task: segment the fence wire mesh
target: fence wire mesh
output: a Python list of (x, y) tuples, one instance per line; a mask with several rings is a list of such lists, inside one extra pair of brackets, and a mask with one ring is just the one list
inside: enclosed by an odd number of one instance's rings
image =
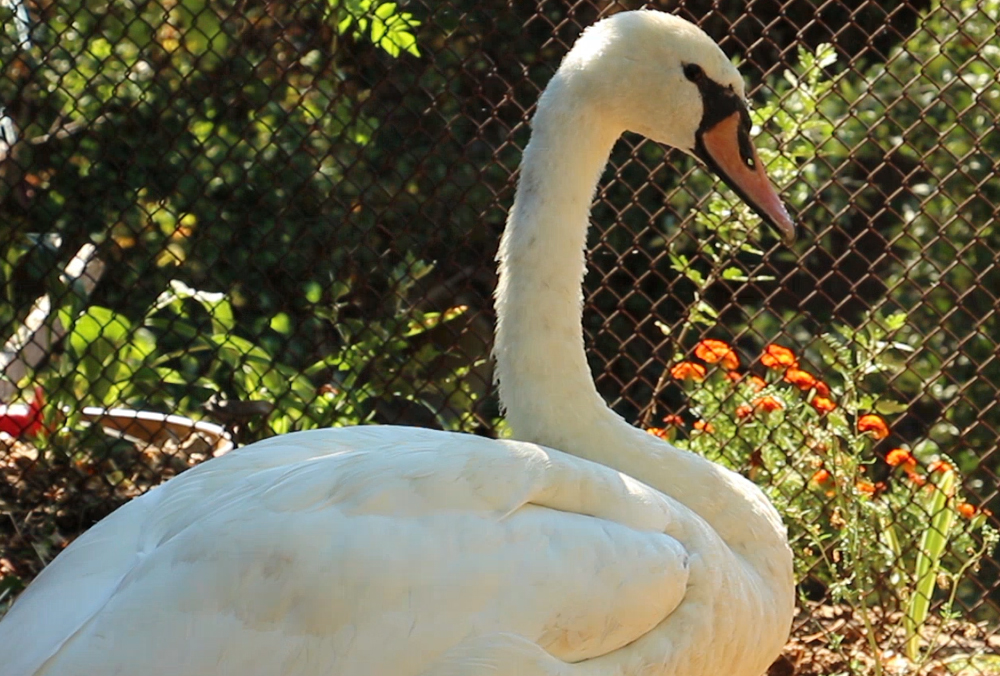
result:
[[(413, 424), (494, 436), (504, 431), (491, 376), (493, 260), (537, 95), (585, 25), (638, 3), (592, 1), (539, 3), (219, 0), (1, 0), (0, 5), (0, 345), (0, 473), (0, 591), (8, 602), (72, 538), (127, 500), (197, 463), (253, 440), (297, 429), (364, 423)], [(629, 421), (747, 474), (765, 488), (787, 517), (797, 556), (801, 601), (792, 643), (772, 674), (872, 673), (876, 662), (899, 673), (999, 673), (1000, 566), (996, 550), (1000, 365), (1000, 180), (998, 1), (693, 1), (655, 4), (697, 23), (740, 63), (756, 111), (757, 141), (803, 232), (792, 249), (762, 239), (747, 212), (684, 154), (627, 134), (616, 147), (594, 203), (584, 328), (597, 387)]]

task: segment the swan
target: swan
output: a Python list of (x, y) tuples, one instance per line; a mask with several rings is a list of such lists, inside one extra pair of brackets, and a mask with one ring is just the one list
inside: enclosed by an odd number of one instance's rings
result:
[(590, 676), (759, 676), (778, 655), (789, 633), (794, 601), (792, 558), (781, 518), (759, 488), (732, 472), (634, 428), (608, 408), (596, 391), (585, 357), (581, 325), (585, 238), (592, 195), (614, 142), (628, 129), (699, 156), (788, 239), (795, 231), (749, 139), (743, 80), (718, 47), (703, 31), (678, 17), (653, 11), (619, 13), (588, 28), (567, 55), (539, 100), (515, 198), (498, 254), (496, 361), (501, 394), (516, 441), (395, 426), (368, 426), (301, 432), (270, 438), (203, 463), (118, 509), (65, 549), (24, 592), (0, 624), (0, 672), (5, 676)]

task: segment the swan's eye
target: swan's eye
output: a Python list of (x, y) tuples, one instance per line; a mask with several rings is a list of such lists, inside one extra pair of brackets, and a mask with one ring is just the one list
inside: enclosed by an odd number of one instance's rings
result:
[(698, 83), (705, 79), (705, 72), (700, 65), (692, 63), (684, 64), (683, 69), (684, 74), (687, 79), (693, 82)]

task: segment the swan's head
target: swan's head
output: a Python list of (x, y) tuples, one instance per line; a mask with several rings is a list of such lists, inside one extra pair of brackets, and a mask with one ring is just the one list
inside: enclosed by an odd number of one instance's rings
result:
[(559, 72), (574, 92), (605, 111), (612, 124), (688, 152), (702, 160), (789, 243), (795, 238), (795, 227), (766, 174), (749, 136), (751, 126), (742, 77), (715, 42), (696, 26), (676, 16), (654, 11), (621, 12), (588, 28), (564, 60)]

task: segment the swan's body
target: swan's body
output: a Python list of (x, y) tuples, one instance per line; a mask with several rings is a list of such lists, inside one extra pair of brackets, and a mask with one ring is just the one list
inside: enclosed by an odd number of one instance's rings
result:
[(240, 449), (188, 471), (120, 509), (78, 539), (25, 592), (0, 625), (1, 676), (598, 676), (760, 676), (786, 640), (795, 600), (790, 555), (780, 518), (760, 490), (737, 475), (635, 429), (609, 410), (595, 390), (584, 355), (580, 326), (583, 251), (591, 195), (613, 142), (627, 128), (704, 156), (772, 223), (791, 228), (744, 143), (731, 158), (719, 128), (737, 142), (737, 129), (723, 126), (741, 117), (742, 82), (720, 50), (700, 31), (682, 20), (654, 12), (620, 14), (589, 30), (569, 54), (540, 101), (516, 197), (499, 255), (497, 358), (503, 400), (519, 443), (401, 427), (344, 428), (286, 435)]

